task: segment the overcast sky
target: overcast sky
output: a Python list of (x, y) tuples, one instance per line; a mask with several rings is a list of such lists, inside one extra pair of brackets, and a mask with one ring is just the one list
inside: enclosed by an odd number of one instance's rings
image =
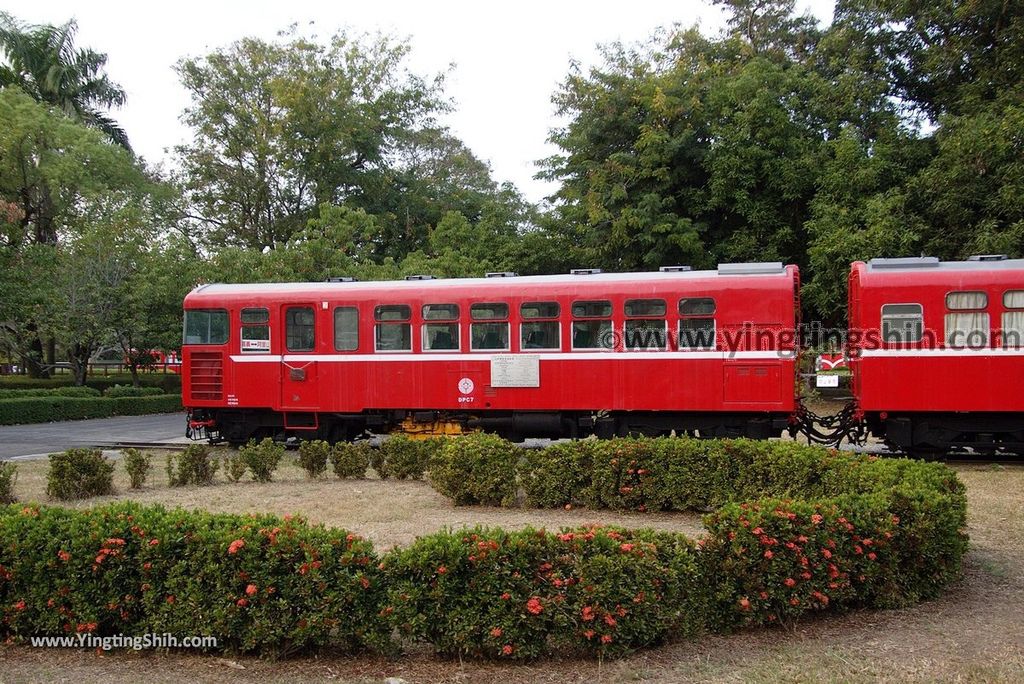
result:
[[(427, 76), (454, 67), (445, 88), (457, 109), (443, 121), (481, 158), (489, 162), (497, 181), (513, 181), (530, 201), (539, 201), (555, 189), (535, 179), (536, 161), (557, 151), (545, 142), (550, 129), (557, 124), (551, 99), (572, 58), (587, 66), (599, 62), (596, 46), (618, 40), (629, 43), (645, 39), (659, 26), (698, 24), (707, 35), (719, 32), (724, 24), (722, 13), (704, 0), (561, 1), (522, 0), (511, 3), (376, 0), (321, 2), (294, 0), (232, 2), (177, 0), (158, 2), (83, 2), (52, 0), (30, 3), (0, 0), (0, 6), (21, 20), (36, 23), (61, 23), (74, 16), (79, 22), (78, 44), (109, 54), (107, 73), (127, 91), (127, 105), (113, 114), (127, 132), (135, 150), (152, 162), (169, 159), (169, 148), (189, 138), (189, 131), (178, 119), (189, 100), (171, 67), (183, 56), (198, 56), (248, 35), (272, 40), (277, 32), (293, 23), (324, 38), (342, 27), (357, 32), (384, 32), (411, 39), (410, 70)], [(831, 17), (833, 0), (798, 0), (797, 7), (827, 22)]]

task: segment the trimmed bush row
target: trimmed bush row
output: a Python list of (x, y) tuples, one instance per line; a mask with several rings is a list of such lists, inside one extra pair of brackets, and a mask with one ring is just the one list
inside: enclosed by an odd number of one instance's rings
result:
[[(935, 595), (958, 575), (966, 548), (964, 487), (943, 464), (847, 455), (793, 444), (738, 441), (631, 440), (561, 445), (536, 454), (484, 435), (445, 441), (431, 461), (430, 479), (452, 491), (457, 472), (467, 484), (458, 490), (463, 498), (513, 502), (564, 488), (539, 486), (538, 463), (553, 477), (576, 482), (568, 491), (624, 507), (721, 506), (705, 519), (706, 534), (695, 542), (680, 534), (595, 527), (560, 531), (480, 529), (440, 532), (378, 557), (359, 537), (286, 519), (216, 515), (119, 504), (85, 511), (12, 506), (0, 511), (0, 635), (19, 637), (76, 631), (135, 634), (165, 632), (218, 636), (220, 647), (275, 654), (325, 646), (390, 652), (398, 647), (389, 635), (432, 645), (440, 654), (527, 659), (555, 652), (611, 656), (680, 636), (727, 631), (743, 625), (785, 623), (813, 611), (902, 606)], [(511, 464), (511, 484), (526, 489), (518, 495), (486, 472), (485, 464)], [(591, 471), (557, 471), (553, 459), (585, 459), (589, 453)], [(649, 452), (669, 460), (648, 477)]]
[[(12, 375), (0, 376), (0, 389), (22, 390), (29, 389), (61, 388), (74, 386), (74, 378), (70, 373), (56, 377), (45, 379), (38, 379), (20, 375)], [(166, 394), (181, 393), (181, 376), (177, 374), (157, 372), (158, 373), (140, 373), (139, 378), (140, 384), (145, 387), (159, 387)], [(117, 385), (131, 385), (133, 381), (131, 374), (121, 374), (105, 376), (92, 376), (87, 378), (85, 386), (104, 392)]]
[(43, 388), (31, 389), (0, 389), (0, 399), (15, 399), (56, 396), (75, 397), (98, 397), (102, 395), (100, 391), (90, 387), (72, 386), (68, 387)]
[(0, 399), (0, 425), (22, 424), (109, 417), (120, 415), (141, 415), (159, 413), (177, 412), (182, 410), (181, 395), (159, 395), (157, 396), (95, 397), (75, 397), (55, 396), (18, 399)]

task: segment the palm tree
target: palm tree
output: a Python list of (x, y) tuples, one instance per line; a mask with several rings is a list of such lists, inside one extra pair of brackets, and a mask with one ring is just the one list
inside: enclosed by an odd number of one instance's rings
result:
[(76, 48), (74, 42), (78, 23), (73, 19), (60, 26), (22, 24), (7, 13), (0, 12), (0, 87), (16, 85), (38, 101), (51, 105), (78, 122), (101, 131), (113, 142), (131, 152), (131, 148), (125, 131), (102, 110), (123, 105), (125, 101), (125, 91), (102, 72), (108, 56), (87, 48)]

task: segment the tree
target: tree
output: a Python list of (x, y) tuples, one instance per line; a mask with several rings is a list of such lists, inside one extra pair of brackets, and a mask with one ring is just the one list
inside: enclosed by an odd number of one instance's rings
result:
[(409, 48), (385, 38), (356, 40), (339, 33), (325, 46), (293, 35), (283, 44), (248, 38), (198, 59), (187, 59), (178, 64), (178, 73), (194, 99), (184, 116), (195, 132), (195, 141), (178, 149), (185, 173), (185, 185), (197, 212), (196, 218), (208, 227), (209, 245), (234, 245), (256, 250), (283, 245), (313, 217), (321, 204), (346, 204), (372, 212), (374, 202), (391, 191), (391, 162), (398, 147), (445, 105), (439, 96), (440, 78), (431, 83), (406, 71), (402, 65)]
[(0, 54), (4, 58), (0, 66), (0, 87), (17, 86), (37, 101), (51, 105), (73, 120), (100, 131), (113, 142), (131, 152), (127, 134), (106, 112), (109, 108), (122, 106), (125, 101), (125, 92), (103, 72), (108, 56), (88, 48), (77, 48), (74, 44), (78, 25), (73, 19), (60, 26), (46, 25), (31, 26), (22, 24), (8, 14), (0, 12)]

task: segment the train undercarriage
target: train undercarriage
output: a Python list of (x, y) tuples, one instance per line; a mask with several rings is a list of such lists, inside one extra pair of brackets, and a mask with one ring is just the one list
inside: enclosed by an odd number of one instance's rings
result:
[(634, 435), (640, 436), (687, 435), (698, 437), (744, 437), (758, 439), (777, 437), (790, 427), (791, 420), (788, 414), (775, 413), (554, 411), (544, 412), (491, 411), (471, 414), (421, 410), (368, 411), (355, 414), (331, 413), (286, 413), (254, 408), (250, 409), (193, 409), (189, 412), (187, 435), (192, 438), (239, 445), (253, 439), (269, 437), (280, 440), (291, 438), (327, 440), (332, 443), (357, 439), (368, 434), (402, 433), (423, 438), (481, 431), (494, 433), (513, 441), (521, 441), (528, 438), (581, 438), (593, 435), (599, 438)]
[(938, 460), (953, 451), (966, 451), (985, 456), (991, 456), (1001, 453), (1024, 454), (1024, 413), (867, 413), (864, 419), (871, 434), (883, 440), (892, 448), (913, 457)]

